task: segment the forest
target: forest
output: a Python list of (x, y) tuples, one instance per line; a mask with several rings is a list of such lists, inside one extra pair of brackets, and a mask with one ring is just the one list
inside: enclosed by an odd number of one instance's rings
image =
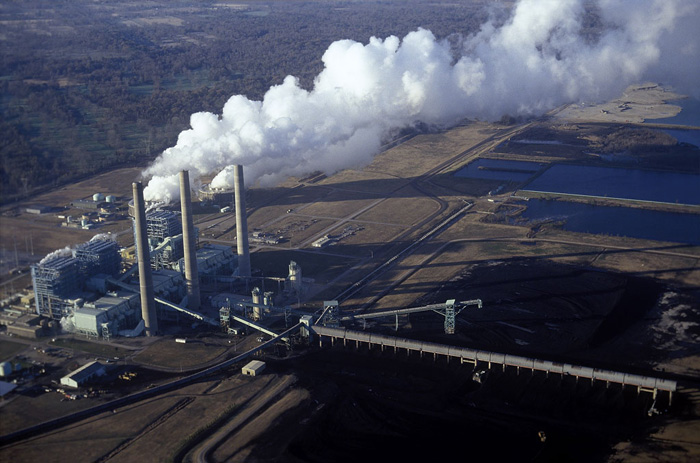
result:
[(200, 110), (220, 113), (224, 103), (235, 93), (260, 101), (269, 87), (281, 83), (286, 75), (296, 75), (305, 88), (311, 89), (314, 77), (322, 70), (322, 54), (333, 41), (349, 38), (366, 44), (370, 37), (402, 36), (420, 27), (431, 30), (438, 38), (448, 39), (475, 32), (490, 12), (481, 1), (455, 2), (408, 0), (376, 1), (253, 1), (245, 3), (207, 0), (130, 2), (119, 0), (10, 0), (0, 5), (2, 59), (0, 73), (0, 164), (1, 203), (8, 203), (112, 167), (145, 165), (166, 148), (175, 144), (178, 134), (189, 127), (189, 115)]

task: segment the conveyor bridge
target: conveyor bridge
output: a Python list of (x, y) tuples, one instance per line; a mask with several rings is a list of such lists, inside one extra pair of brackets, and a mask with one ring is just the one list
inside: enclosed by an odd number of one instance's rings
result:
[(365, 343), (369, 346), (379, 346), (382, 350), (387, 347), (391, 347), (396, 351), (402, 348), (408, 352), (418, 352), (422, 355), (431, 353), (435, 357), (441, 355), (447, 358), (458, 358), (463, 363), (486, 363), (489, 368), (494, 364), (506, 367), (524, 368), (533, 371), (540, 371), (578, 378), (585, 378), (594, 381), (599, 381), (637, 387), (639, 391), (648, 391), (653, 393), (655, 398), (658, 391), (667, 391), (671, 397), (677, 388), (677, 383), (673, 380), (596, 368), (527, 357), (434, 343), (390, 336), (375, 333), (314, 325), (312, 329), (315, 334), (319, 336), (321, 346), (325, 337), (330, 338), (332, 343), (341, 339), (345, 346), (348, 341), (355, 342), (357, 347), (361, 343)]

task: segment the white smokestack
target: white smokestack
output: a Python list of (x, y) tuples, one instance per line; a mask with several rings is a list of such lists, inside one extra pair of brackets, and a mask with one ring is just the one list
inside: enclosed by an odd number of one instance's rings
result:
[(191, 128), (180, 133), (176, 145), (164, 151), (143, 174), (152, 177), (144, 193), (148, 200), (168, 200), (178, 196), (177, 172), (186, 168), (195, 179), (204, 174), (219, 172), (211, 186), (230, 187), (233, 183), (233, 164), (245, 164), (248, 183), (270, 185), (290, 175), (298, 176), (319, 170), (329, 173), (366, 164), (379, 149), (384, 138), (396, 130), (419, 122), (446, 127), (465, 118), (497, 119), (504, 115), (537, 115), (566, 102), (600, 100), (619, 95), (628, 85), (651, 79), (668, 84), (687, 85), (678, 91), (697, 92), (700, 74), (699, 4), (692, 0), (600, 0), (592, 3), (604, 28), (596, 39), (584, 40), (581, 36), (585, 0), (521, 0), (513, 7), (505, 21), (484, 23), (479, 32), (463, 40), (457, 57), (448, 42), (437, 41), (431, 32), (420, 28), (404, 37), (372, 38), (367, 45), (345, 39), (332, 43), (323, 56), (324, 69), (316, 78), (311, 92), (301, 88), (296, 78), (288, 76), (282, 84), (270, 88), (262, 101), (252, 101), (239, 94), (228, 99), (220, 116), (205, 112), (191, 115)]

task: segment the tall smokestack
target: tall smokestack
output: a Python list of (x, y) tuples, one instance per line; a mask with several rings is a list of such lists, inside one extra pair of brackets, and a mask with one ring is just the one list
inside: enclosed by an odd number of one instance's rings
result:
[(142, 316), (145, 326), (146, 336), (152, 336), (158, 333), (158, 324), (155, 306), (155, 302), (147, 230), (145, 204), (143, 193), (143, 187), (140, 181), (132, 184), (134, 200), (134, 221), (139, 275)]
[(191, 205), (191, 196), (188, 171), (184, 170), (180, 172), (180, 190), (182, 221), (184, 252), (185, 273), (186, 287), (188, 299), (187, 307), (192, 310), (197, 310), (200, 305), (200, 294), (196, 253), (195, 235)]
[(246, 217), (245, 195), (243, 171), (242, 165), (234, 165), (234, 184), (235, 200), (236, 220), (237, 242), (237, 247), (239, 271), (239, 275), (248, 277), (251, 275), (250, 260), (248, 241), (247, 216)]

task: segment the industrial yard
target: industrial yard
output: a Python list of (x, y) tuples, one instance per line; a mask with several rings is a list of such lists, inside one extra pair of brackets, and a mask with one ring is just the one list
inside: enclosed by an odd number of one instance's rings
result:
[[(30, 200), (60, 212), (32, 214), (21, 204), (3, 209), (3, 244), (16, 240), (41, 281), (50, 281), (49, 266), (37, 264), (45, 255), (69, 245), (75, 250), (75, 280), (93, 280), (91, 292), (110, 285), (109, 294), (87, 297), (79, 310), (71, 298), (34, 300), (27, 311), (15, 302), (16, 312), (40, 314), (57, 323), (70, 312), (79, 329), (69, 334), (39, 322), (32, 338), (2, 332), (2, 355), (30, 372), (2, 402), (3, 436), (93, 407), (96, 411), (6, 442), (0, 449), (1, 459), (68, 461), (79, 451), (86, 461), (130, 461), (155, 447), (164, 461), (358, 461), (371, 446), (376, 457), (448, 456), (466, 443), (474, 457), (539, 458), (543, 461), (641, 461), (645, 452), (666, 449), (675, 461), (693, 461), (698, 455), (698, 415), (700, 246), (689, 244), (568, 231), (557, 220), (520, 222), (522, 182), (454, 177), (454, 173), (478, 159), (521, 159), (526, 156), (544, 165), (559, 162), (563, 154), (548, 143), (513, 143), (545, 133), (558, 139), (593, 137), (601, 127), (578, 114), (562, 120), (567, 109), (551, 117), (512, 125), (471, 122), (440, 133), (418, 134), (379, 154), (367, 168), (291, 179), (271, 189), (249, 185), (242, 208), (231, 192), (195, 198), (189, 213), (178, 207), (146, 212), (151, 265), (135, 271), (133, 225), (128, 211), (140, 170), (124, 168)], [(345, 330), (549, 362), (548, 370), (464, 356), (442, 355), (320, 335), (303, 337), (303, 326), (287, 338), (280, 335), (306, 314), (321, 326), (329, 301), (337, 301), (337, 317), (356, 317), (341, 324)], [(92, 198), (95, 193), (114, 196), (121, 216), (88, 229), (61, 227), (70, 201)], [(198, 231), (196, 256), (201, 303), (193, 306), (183, 230), (188, 213)], [(649, 388), (564, 373), (561, 364), (644, 378), (674, 385)], [(70, 372), (94, 360), (107, 368), (99, 381), (74, 390), (56, 384)], [(146, 317), (139, 275), (149, 272), (153, 276), (152, 336), (129, 336)], [(32, 284), (27, 272), (3, 279), (5, 295)], [(591, 162), (586, 143), (563, 150), (568, 161)], [(240, 272), (242, 228), (248, 228), (250, 273)], [(268, 364), (260, 376), (245, 376), (240, 369), (254, 358)], [(92, 278), (114, 263), (94, 256), (121, 256), (122, 266), (101, 279)], [(361, 316), (434, 305), (440, 308), (377, 318)], [(115, 316), (95, 322), (101, 303), (113, 304)], [(697, 159), (697, 147), (678, 148), (677, 157)], [(655, 146), (643, 160), (653, 167), (661, 149)], [(459, 304), (448, 331), (450, 299)], [(218, 364), (224, 367), (192, 380), (186, 379)], [(117, 239), (95, 243), (92, 236), (108, 233)], [(145, 395), (99, 411), (131, 394)], [(515, 445), (495, 450), (503, 435)], [(698, 215), (697, 206), (683, 205), (690, 215)], [(98, 273), (85, 264), (100, 260)], [(248, 226), (236, 215), (243, 208)]]

